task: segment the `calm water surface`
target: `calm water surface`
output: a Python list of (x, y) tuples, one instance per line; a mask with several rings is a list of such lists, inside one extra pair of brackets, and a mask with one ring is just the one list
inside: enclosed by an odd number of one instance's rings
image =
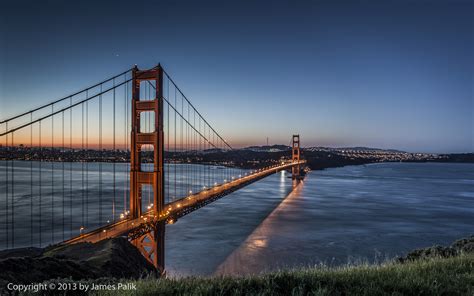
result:
[[(294, 188), (288, 172), (282, 172), (268, 177), (235, 192), (181, 219), (166, 228), (166, 266), (168, 274), (172, 276), (257, 273), (287, 267), (309, 266), (322, 263), (336, 265), (349, 263), (381, 261), (407, 252), (413, 249), (438, 244), (449, 244), (454, 240), (474, 233), (474, 164), (396, 163), (361, 165), (310, 172), (304, 181)], [(92, 228), (117, 218), (128, 198), (127, 168), (125, 164), (117, 164), (114, 182), (112, 164), (102, 164), (102, 183), (98, 182), (96, 171), (84, 176), (89, 192), (82, 189), (83, 178), (80, 163), (66, 164), (64, 170), (65, 188), (62, 188), (63, 169), (61, 163), (45, 163), (41, 178), (43, 185), (39, 188), (39, 177), (36, 173), (38, 163), (15, 162), (15, 187), (14, 195), (15, 217), (15, 247), (39, 244), (39, 229), (43, 230), (42, 246), (78, 234), (81, 225)], [(226, 168), (189, 165), (179, 166), (167, 176), (177, 180), (177, 187), (168, 186), (169, 199), (195, 188), (200, 188)], [(0, 237), (5, 238), (7, 229), (11, 233), (12, 216), (6, 217), (6, 181), (5, 164), (0, 163), (0, 197), (3, 212), (0, 218)], [(203, 179), (183, 177), (196, 169), (204, 170), (209, 175)], [(31, 220), (31, 208), (35, 214), (41, 209), (41, 219), (37, 215)], [(62, 192), (67, 211), (62, 212)], [(7, 248), (7, 241), (2, 239), (0, 248)], [(144, 207), (149, 195), (144, 191)], [(231, 174), (239, 174), (245, 171), (236, 170)], [(40, 188), (42, 199), (37, 199)], [(98, 164), (88, 164), (94, 169)], [(29, 186), (32, 176), (34, 186)]]
[(407, 252), (415, 248), (426, 247), (435, 244), (448, 244), (457, 239), (474, 233), (474, 164), (430, 164), (386, 163), (330, 169), (310, 173), (302, 183), (292, 192), (291, 180), (285, 177), (285, 173), (279, 173), (254, 184), (184, 218), (167, 228), (167, 267), (170, 274), (180, 275), (241, 274), (256, 273), (286, 267), (310, 266), (321, 263), (333, 265), (350, 263), (382, 261)]

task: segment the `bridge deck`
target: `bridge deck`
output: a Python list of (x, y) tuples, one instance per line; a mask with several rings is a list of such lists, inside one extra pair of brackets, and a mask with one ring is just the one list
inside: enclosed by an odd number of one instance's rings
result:
[(168, 223), (173, 223), (176, 219), (186, 215), (238, 189), (248, 185), (256, 181), (279, 171), (291, 168), (293, 166), (304, 164), (305, 160), (297, 162), (284, 163), (263, 169), (251, 174), (211, 188), (170, 203), (166, 204), (164, 212), (156, 216), (150, 211), (145, 212), (140, 218), (134, 219), (130, 219), (126, 218), (120, 221), (113, 223), (92, 231), (86, 232), (79, 236), (63, 242), (63, 244), (71, 244), (81, 242), (96, 242), (108, 238), (122, 236), (127, 234), (131, 231), (140, 227), (144, 224), (165, 220)]

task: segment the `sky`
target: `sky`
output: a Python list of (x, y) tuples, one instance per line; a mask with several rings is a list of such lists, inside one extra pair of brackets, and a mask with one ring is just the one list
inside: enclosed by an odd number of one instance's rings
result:
[(18, 1), (1, 1), (0, 11), (0, 119), (5, 118), (62, 97), (116, 74), (136, 64), (141, 68), (149, 68), (160, 62), (206, 119), (233, 146), (264, 145), (268, 136), (270, 144), (288, 144), (292, 134), (300, 133), (302, 146), (325, 146), (336, 147), (359, 146), (398, 149), (413, 152), (474, 152), (474, 47), (474, 1), (407, 0), (395, 1), (123, 1)]

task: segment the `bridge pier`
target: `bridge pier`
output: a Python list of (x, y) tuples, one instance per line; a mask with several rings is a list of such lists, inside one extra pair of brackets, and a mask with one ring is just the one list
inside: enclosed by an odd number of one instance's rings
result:
[[(142, 185), (152, 185), (153, 189), (153, 214), (156, 218), (163, 211), (164, 203), (164, 173), (163, 169), (164, 157), (163, 107), (163, 68), (159, 65), (149, 70), (139, 70), (136, 66), (132, 71), (132, 116), (131, 139), (131, 147), (130, 196), (130, 214), (129, 218), (134, 219), (140, 218), (143, 212), (142, 207)], [(132, 242), (141, 252), (146, 259), (153, 264), (160, 273), (164, 272), (165, 222), (157, 222), (153, 230), (139, 237), (132, 240)], [(152, 145), (154, 149), (154, 164), (152, 172), (147, 172), (142, 170), (141, 150), (143, 145)], [(154, 81), (156, 92), (153, 100), (140, 100), (140, 83), (143, 81)], [(142, 132), (140, 124), (140, 116), (142, 112), (154, 112), (154, 127), (152, 131)]]
[(165, 255), (164, 251), (165, 247), (165, 221), (160, 221), (155, 225), (155, 229), (150, 231), (143, 235), (130, 241), (141, 253), (148, 261), (154, 265), (160, 275), (164, 273), (165, 260), (164, 262)]

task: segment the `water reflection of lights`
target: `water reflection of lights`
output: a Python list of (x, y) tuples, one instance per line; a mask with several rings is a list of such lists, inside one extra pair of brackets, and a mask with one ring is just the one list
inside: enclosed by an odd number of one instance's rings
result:
[[(285, 234), (281, 232), (281, 228), (276, 226), (275, 221), (279, 220), (282, 214), (288, 213), (289, 207), (295, 200), (301, 198), (301, 191), (303, 187), (303, 183), (299, 182), (297, 186), (293, 188), (293, 190), (280, 204), (247, 238), (241, 245), (228, 256), (224, 262), (219, 265), (215, 273), (216, 275), (241, 274), (247, 274), (261, 272), (265, 267), (269, 265), (272, 260), (271, 251), (274, 247), (271, 240)], [(290, 179), (285, 178), (286, 173), (282, 170), (280, 177), (283, 183)]]
[(267, 240), (265, 239), (257, 239), (253, 241), (252, 242), (252, 246), (259, 248), (263, 248), (267, 246)]
[(279, 191), (283, 193), (286, 191), (286, 186), (285, 188), (286, 180), (287, 180), (286, 177), (285, 170), (282, 170), (280, 174)]

